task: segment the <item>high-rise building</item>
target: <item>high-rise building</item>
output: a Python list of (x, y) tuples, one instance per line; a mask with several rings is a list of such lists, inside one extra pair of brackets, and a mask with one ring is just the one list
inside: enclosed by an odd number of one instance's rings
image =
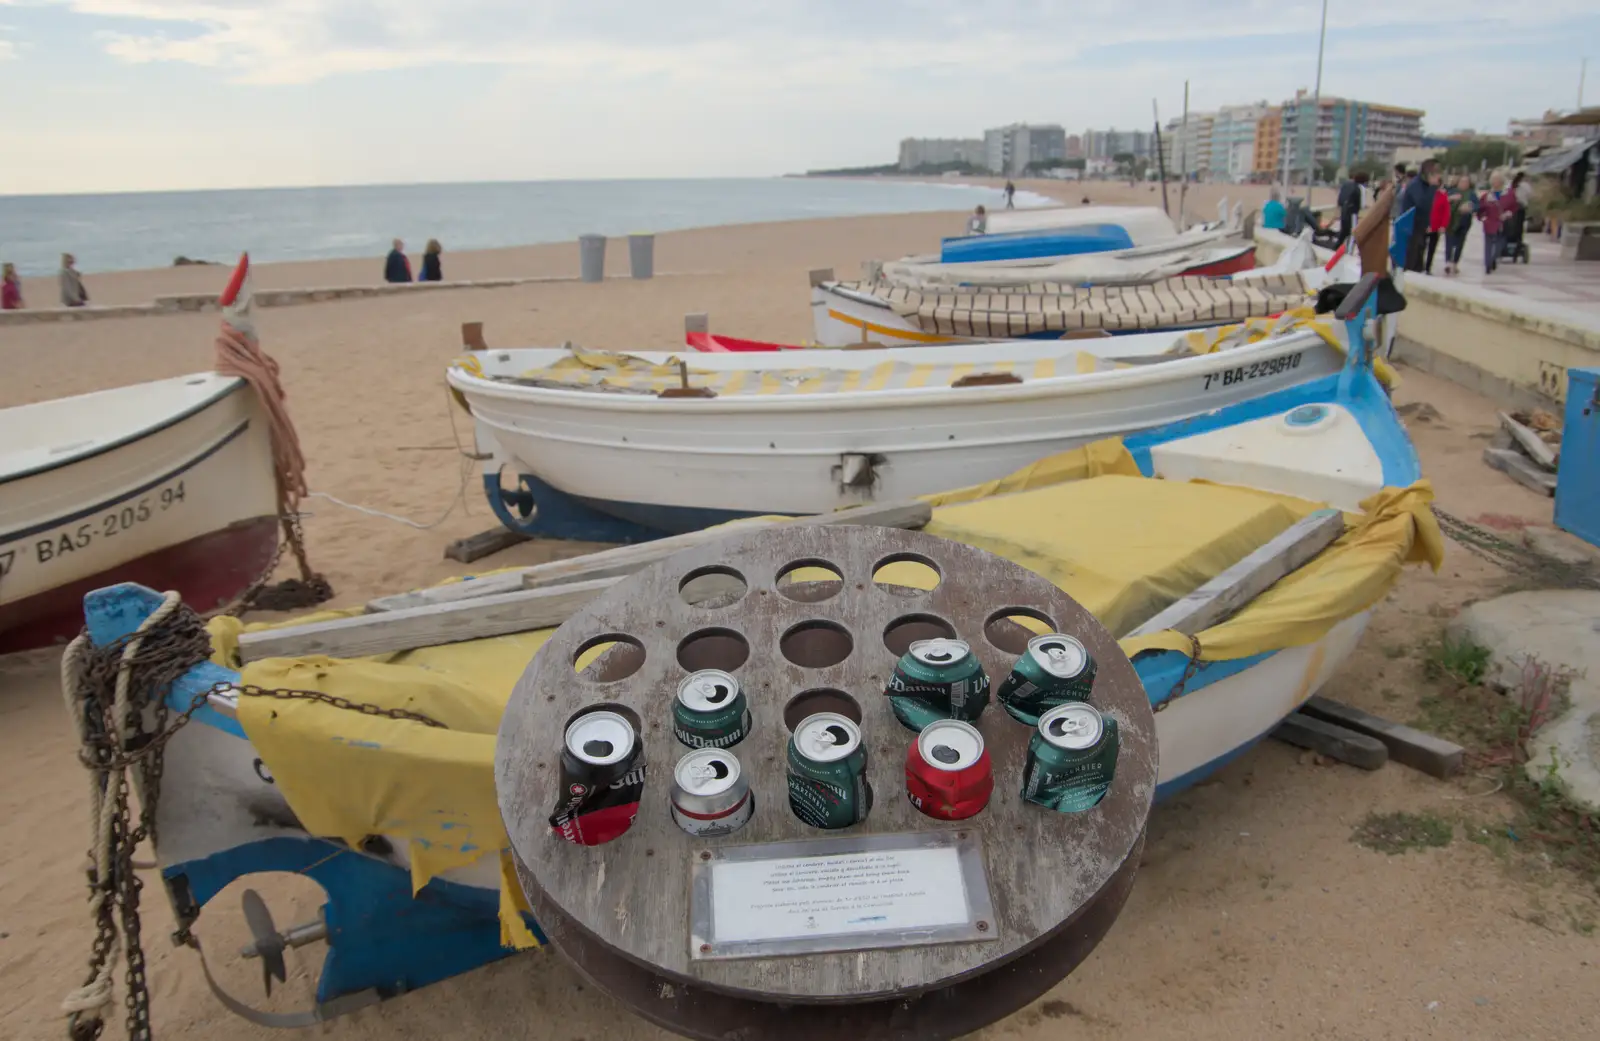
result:
[(1154, 136), (1150, 131), (1134, 130), (1118, 130), (1114, 128), (1103, 131), (1089, 129), (1084, 136), (1086, 158), (1113, 158), (1118, 155), (1130, 154), (1139, 159), (1152, 160), (1154, 156)]
[(1065, 157), (1069, 159), (1079, 159), (1086, 158), (1086, 155), (1083, 138), (1074, 134), (1068, 134), (1065, 140)]
[(1212, 180), (1239, 182), (1248, 180), (1254, 171), (1255, 140), (1258, 123), (1262, 116), (1270, 107), (1263, 101), (1254, 104), (1223, 106), (1216, 112), (1211, 129), (1207, 169)]
[(1257, 120), (1253, 145), (1252, 172), (1260, 179), (1282, 180), (1282, 112), (1280, 107), (1273, 106), (1265, 110)]
[(1066, 159), (1066, 133), (1060, 125), (1013, 124), (1005, 127), (986, 130), (984, 138), (986, 166), (993, 173), (1013, 176), (1021, 174), (1031, 165)]
[(1342, 168), (1362, 159), (1388, 161), (1399, 147), (1416, 147), (1422, 145), (1421, 122), (1424, 111), (1332, 97), (1315, 100), (1303, 90), (1282, 106), (1282, 147), (1289, 149), (1291, 167), (1298, 173), (1312, 163), (1332, 162)]
[(898, 167), (901, 171), (908, 172), (931, 167), (948, 167), (960, 163), (982, 168), (986, 165), (983, 139), (926, 139), (908, 138), (900, 141)]
[(1212, 170), (1213, 132), (1217, 114), (1209, 112), (1190, 112), (1186, 122), (1181, 118), (1170, 119), (1163, 131), (1162, 154), (1168, 175), (1179, 175), (1185, 171), (1204, 180)]

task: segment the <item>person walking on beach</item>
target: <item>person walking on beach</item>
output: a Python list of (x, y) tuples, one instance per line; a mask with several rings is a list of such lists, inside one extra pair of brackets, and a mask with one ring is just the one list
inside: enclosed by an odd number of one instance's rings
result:
[(1005, 209), (1014, 209), (1015, 184), (1008, 179), (1004, 187)]
[(969, 235), (981, 235), (986, 233), (987, 225), (987, 218), (985, 206), (978, 205), (967, 223), (967, 230)]
[(89, 298), (79, 273), (75, 268), (75, 257), (69, 253), (63, 253), (61, 259), (61, 269), (59, 274), (61, 301), (63, 306), (71, 308), (87, 306)]
[(1364, 171), (1358, 171), (1341, 184), (1337, 198), (1340, 220), (1339, 237), (1334, 249), (1350, 238), (1363, 202), (1363, 187), (1370, 176)]
[(1269, 200), (1263, 205), (1261, 225), (1264, 229), (1283, 231), (1286, 218), (1286, 210), (1281, 198), (1281, 190), (1276, 186), (1272, 186), (1269, 192)]
[(1466, 239), (1471, 228), (1478, 205), (1478, 199), (1469, 176), (1462, 175), (1458, 178), (1456, 189), (1448, 194), (1450, 218), (1445, 234), (1445, 274), (1459, 274), (1459, 263)]
[(25, 306), (22, 295), (20, 279), (15, 270), (14, 264), (7, 262), (0, 266), (0, 310), (22, 310)]
[(1489, 191), (1480, 198), (1476, 215), (1483, 225), (1485, 274), (1493, 273), (1497, 268), (1504, 241), (1504, 230), (1507, 199), (1514, 208), (1514, 197), (1504, 191), (1504, 178), (1498, 173), (1491, 175)]
[(404, 242), (396, 237), (393, 241), (392, 248), (386, 259), (384, 273), (385, 281), (391, 283), (408, 283), (412, 281), (412, 275), (409, 261), (404, 252)]
[(1407, 241), (1405, 271), (1423, 272), (1434, 197), (1437, 193), (1440, 177), (1438, 160), (1430, 159), (1423, 163), (1418, 173), (1406, 185), (1398, 211), (1403, 214), (1409, 209), (1412, 213), (1411, 233)]
[(430, 239), (427, 243), (418, 278), (418, 282), (437, 282), (442, 281), (441, 259), (442, 249), (437, 239)]
[(1434, 194), (1429, 221), (1424, 269), (1425, 273), (1431, 275), (1435, 254), (1441, 235), (1449, 225), (1452, 210), (1448, 195), (1440, 184)]

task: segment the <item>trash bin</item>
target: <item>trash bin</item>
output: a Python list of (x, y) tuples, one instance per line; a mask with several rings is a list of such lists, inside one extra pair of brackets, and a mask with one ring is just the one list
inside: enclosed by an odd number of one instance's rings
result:
[(635, 279), (649, 279), (653, 277), (653, 234), (629, 234), (629, 253), (631, 277)]
[(600, 282), (604, 280), (606, 239), (603, 235), (587, 234), (579, 236), (580, 254), (580, 277), (583, 282)]

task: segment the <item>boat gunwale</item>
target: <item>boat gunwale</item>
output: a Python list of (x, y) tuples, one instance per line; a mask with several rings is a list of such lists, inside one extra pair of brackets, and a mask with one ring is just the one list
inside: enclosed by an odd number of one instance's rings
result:
[[(111, 441), (90, 445), (79, 451), (63, 453), (60, 457), (32, 467), (10, 473), (0, 473), (0, 486), (48, 473), (109, 453), (155, 435), (209, 409), (239, 390), (246, 382), (240, 377), (225, 377), (223, 383), (204, 399), (175, 412), (168, 413), (146, 425)], [(97, 391), (34, 404), (58, 403), (105, 392)], [(216, 376), (216, 373), (191, 373), (171, 379), (187, 380), (196, 376)], [(144, 384), (130, 384), (110, 390), (115, 391), (133, 390)]]
[[(606, 394), (579, 388), (570, 389), (509, 384), (471, 374), (453, 364), (446, 369), (447, 383), (459, 391), (507, 401), (573, 405), (580, 402), (599, 411), (671, 413), (803, 411), (826, 412), (870, 407), (915, 408), (936, 404), (950, 406), (950, 386), (844, 391), (810, 395), (747, 396), (673, 399), (650, 394)], [(962, 388), (958, 404), (1003, 404), (1055, 397), (1063, 398), (1117, 389), (1132, 389), (1195, 377), (1320, 346), (1335, 350), (1314, 330), (1309, 329), (1202, 355), (1175, 358), (1167, 362), (1092, 373), (1074, 373), (1014, 383)], [(753, 368), (723, 370), (757, 373), (769, 370)]]

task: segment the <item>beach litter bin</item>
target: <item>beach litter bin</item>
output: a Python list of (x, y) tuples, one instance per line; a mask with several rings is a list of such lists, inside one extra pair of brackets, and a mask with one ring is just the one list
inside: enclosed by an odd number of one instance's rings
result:
[(653, 234), (629, 234), (629, 253), (631, 277), (635, 279), (649, 279), (653, 277)]
[(600, 282), (604, 280), (606, 239), (603, 235), (585, 234), (579, 236), (580, 256), (580, 277), (583, 282)]
[(1568, 387), (1553, 519), (1557, 526), (1600, 547), (1600, 368), (1567, 370)]

